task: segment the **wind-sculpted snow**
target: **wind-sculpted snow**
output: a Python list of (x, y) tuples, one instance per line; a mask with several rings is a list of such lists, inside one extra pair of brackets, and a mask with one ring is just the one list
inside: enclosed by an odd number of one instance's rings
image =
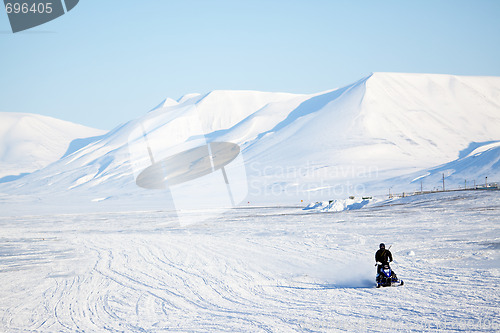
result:
[[(0, 219), (0, 331), (11, 332), (154, 332), (167, 331), (188, 332), (225, 331), (266, 332), (341, 331), (364, 332), (407, 331), (494, 331), (500, 329), (499, 288), (500, 192), (463, 192), (413, 197), (384, 203), (358, 210), (335, 213), (308, 213), (297, 207), (236, 209), (217, 219), (184, 228), (175, 225), (172, 213), (157, 211), (6, 217)], [(373, 255), (381, 241), (390, 246), (395, 260), (393, 268), (405, 282), (404, 287), (376, 289), (374, 285), (375, 269)]]

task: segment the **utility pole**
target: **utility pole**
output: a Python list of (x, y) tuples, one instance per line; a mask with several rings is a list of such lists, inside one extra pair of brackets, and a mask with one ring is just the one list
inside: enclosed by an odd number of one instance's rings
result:
[(444, 172), (442, 175), (443, 179), (442, 177), (443, 187), (443, 193), (445, 190), (445, 179)]
[(486, 189), (488, 186), (488, 182), (487, 181), (488, 177), (485, 177), (485, 185)]
[(467, 180), (465, 180), (465, 187), (464, 187), (466, 191), (467, 187)]

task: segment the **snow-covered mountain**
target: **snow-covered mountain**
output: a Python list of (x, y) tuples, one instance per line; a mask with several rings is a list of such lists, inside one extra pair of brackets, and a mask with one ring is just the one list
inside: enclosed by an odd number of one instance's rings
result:
[(477, 185), (481, 186), (487, 183), (496, 182), (500, 182), (500, 141), (494, 141), (485, 143), (471, 143), (470, 147), (462, 151), (456, 160), (434, 167), (392, 179), (391, 182), (394, 186), (394, 191), (420, 191), (421, 187), (427, 190), (442, 190), (442, 177), (445, 176), (445, 189), (449, 184), (451, 188), (471, 188)]
[(25, 173), (29, 173), (44, 167), (77, 149), (83, 147), (88, 142), (88, 138), (103, 135), (106, 131), (95, 129), (50, 117), (32, 114), (0, 112), (0, 178), (8, 176), (15, 176)]
[[(85, 197), (88, 202), (92, 200), (101, 202), (129, 198), (133, 203), (169, 200), (159, 192), (136, 187), (129, 149), (131, 134), (141, 128), (146, 136), (168, 138), (190, 143), (197, 138), (191, 125), (175, 125), (179, 117), (196, 117), (197, 132), (203, 132), (206, 142), (232, 142), (240, 147), (248, 178), (248, 201), (255, 203), (298, 203), (302, 200), (319, 200), (363, 194), (391, 186), (396, 179), (411, 186), (411, 181), (427, 172), (441, 173), (441, 166), (451, 162), (457, 165), (450, 180), (462, 185), (462, 178), (474, 172), (477, 162), (493, 177), (500, 177), (498, 161), (498, 148), (490, 145), (500, 139), (500, 78), (421, 74), (376, 73), (345, 87), (315, 94), (295, 94), (246, 91), (214, 91), (204, 95), (190, 93), (177, 101), (168, 99), (142, 117), (116, 128), (98, 140), (17, 181), (0, 184), (0, 192), (19, 195), (30, 193), (45, 197), (52, 195)], [(165, 128), (173, 128), (176, 136), (169, 137), (174, 132), (165, 133)], [(480, 152), (483, 158), (475, 158)]]

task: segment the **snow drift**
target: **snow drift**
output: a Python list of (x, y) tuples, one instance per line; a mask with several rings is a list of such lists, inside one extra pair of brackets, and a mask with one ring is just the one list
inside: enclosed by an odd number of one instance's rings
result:
[(355, 210), (360, 209), (364, 207), (369, 204), (373, 200), (370, 198), (350, 198), (345, 200), (339, 199), (312, 203), (307, 206), (303, 210), (317, 211), (324, 212), (338, 212), (348, 210)]

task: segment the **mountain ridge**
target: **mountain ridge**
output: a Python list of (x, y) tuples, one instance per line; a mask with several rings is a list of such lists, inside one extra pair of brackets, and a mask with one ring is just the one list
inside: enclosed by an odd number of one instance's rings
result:
[(0, 163), (1, 167), (0, 178), (6, 176), (32, 172), (46, 166), (64, 156), (73, 141), (77, 139), (102, 135), (105, 131), (46, 116), (27, 113), (20, 113), (0, 112)]
[[(0, 192), (21, 194), (31, 191), (47, 193), (61, 193), (67, 191), (95, 196), (102, 192), (104, 197), (143, 196), (151, 199), (155, 194), (136, 187), (127, 146), (130, 134), (138, 126), (148, 125), (147, 135), (153, 137), (180, 116), (196, 117), (207, 142), (221, 141), (239, 144), (246, 165), (248, 180), (257, 190), (249, 192), (250, 202), (296, 202), (299, 198), (307, 200), (330, 198), (335, 196), (344, 198), (356, 191), (355, 187), (361, 184), (364, 192), (385, 188), (394, 180), (412, 184), (404, 176), (452, 162), (473, 142), (491, 142), (500, 140), (500, 77), (483, 77), (428, 74), (373, 73), (348, 86), (313, 94), (299, 94), (246, 91), (214, 91), (205, 95), (191, 94), (181, 98), (175, 104), (167, 99), (151, 111), (114, 129), (97, 140), (38, 171), (13, 182), (0, 184)], [(177, 128), (188, 141), (192, 139), (187, 128)], [(279, 187), (282, 194), (272, 192)]]

